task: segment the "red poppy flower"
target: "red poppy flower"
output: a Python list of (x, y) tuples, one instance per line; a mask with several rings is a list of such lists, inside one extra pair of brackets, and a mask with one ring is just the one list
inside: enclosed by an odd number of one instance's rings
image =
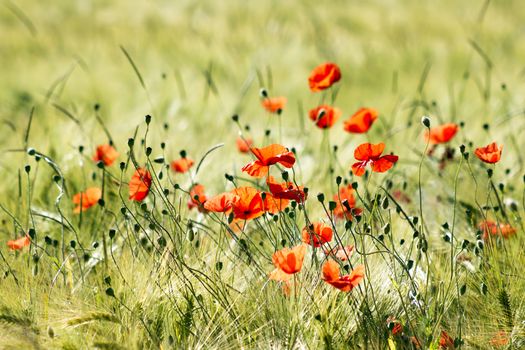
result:
[(103, 161), (104, 165), (108, 166), (112, 165), (114, 161), (118, 158), (119, 154), (114, 147), (108, 144), (105, 144), (97, 146), (95, 153), (93, 156), (93, 160), (96, 162)]
[(268, 213), (273, 214), (272, 215), (284, 210), (288, 205), (290, 201), (291, 200), (281, 198), (277, 198), (272, 195), (271, 193), (265, 192), (264, 195), (263, 206), (263, 210)]
[[(280, 270), (286, 274), (291, 275), (298, 273), (301, 269), (303, 264), (304, 258), (306, 251), (306, 244), (301, 244), (291, 249), (289, 248), (284, 248), (274, 253), (272, 257), (272, 261), (276, 269)], [(282, 274), (279, 272), (275, 272), (275, 274)], [(274, 272), (271, 273), (274, 274)]]
[(338, 194), (334, 195), (333, 199), (336, 204), (334, 211), (334, 215), (339, 218), (346, 218), (346, 220), (352, 220), (353, 216), (360, 215), (361, 209), (355, 207), (356, 202), (353, 193), (353, 189), (349, 183), (348, 185), (340, 188)]
[(77, 205), (72, 212), (78, 213), (82, 212), (95, 205), (96, 205), (101, 198), (102, 197), (102, 193), (101, 189), (96, 187), (91, 187), (93, 188), (89, 188), (84, 192), (79, 193), (74, 195), (73, 200), (72, 198), (73, 203)]
[(284, 108), (288, 100), (284, 97), (274, 97), (272, 98), (266, 97), (261, 100), (262, 105), (268, 112), (273, 113), (280, 113)]
[(454, 340), (452, 337), (450, 337), (446, 331), (442, 330), (439, 341), (439, 349), (451, 349), (449, 350), (455, 349)]
[(178, 173), (184, 173), (188, 171), (194, 164), (194, 162), (191, 158), (185, 157), (178, 159), (171, 162), (171, 166), (172, 170)]
[(304, 187), (302, 186), (297, 187), (291, 182), (284, 182), (280, 183), (275, 180), (271, 175), (267, 179), (267, 184), (270, 191), (274, 198), (283, 199), (294, 200), (297, 202), (303, 202), (307, 199), (307, 195), (304, 191)]
[(264, 214), (263, 203), (260, 192), (254, 188), (250, 187), (238, 187), (230, 192), (240, 198), (234, 203), (232, 203), (232, 207), (234, 218), (243, 220), (247, 220), (256, 218)]
[(488, 239), (489, 235), (500, 235), (505, 238), (508, 238), (513, 235), (518, 231), (509, 224), (499, 223), (499, 224), (493, 221), (488, 220), (480, 223), (479, 228), (483, 233), (483, 239), (486, 240)]
[(144, 168), (138, 168), (135, 172), (131, 179), (129, 183), (129, 200), (141, 201), (146, 198), (149, 192), (152, 181), (152, 177), (149, 171)]
[(207, 199), (207, 198), (205, 194), (205, 187), (200, 184), (196, 184), (191, 187), (190, 192), (190, 198), (188, 201), (188, 207), (190, 210), (194, 208), (198, 208), (200, 210), (198, 211), (203, 211), (204, 207), (202, 206), (206, 203)]
[(238, 137), (236, 140), (236, 145), (239, 152), (244, 153), (248, 153), (253, 144), (253, 140), (250, 138), (246, 138)]
[(454, 123), (448, 123), (430, 129), (430, 131), (427, 131), (425, 135), (426, 139), (432, 144), (440, 144), (449, 142), (455, 135), (459, 129), (458, 125)]
[(260, 178), (260, 177), (267, 176), (269, 172), (269, 166), (278, 163), (287, 168), (291, 168), (295, 162), (295, 155), (283, 146), (278, 144), (273, 144), (263, 148), (252, 148), (250, 149), (257, 159), (243, 167), (242, 170), (252, 176)]
[(340, 271), (339, 264), (334, 261), (330, 259), (323, 265), (322, 271), (323, 275), (323, 280), (327, 283), (340, 290), (344, 292), (348, 292), (355, 288), (364, 278), (365, 269), (364, 265), (360, 265), (356, 266), (354, 270), (348, 275), (340, 276)]
[(378, 172), (380, 173), (385, 172), (391, 168), (398, 160), (398, 156), (394, 155), (389, 155), (381, 156), (385, 147), (384, 143), (375, 144), (365, 143), (357, 147), (354, 152), (355, 159), (359, 161), (352, 165), (352, 171), (357, 176), (362, 176), (365, 172), (365, 167), (370, 164), (373, 172)]
[(229, 211), (236, 202), (240, 200), (240, 197), (230, 192), (226, 192), (218, 195), (212, 198), (207, 200), (204, 204), (204, 208), (209, 211), (216, 212), (225, 212)]
[(392, 193), (392, 195), (396, 201), (401, 202), (403, 202), (409, 204), (412, 202), (409, 196), (404, 192), (400, 190), (394, 190)]
[(310, 89), (312, 92), (316, 92), (324, 90), (331, 87), (334, 83), (338, 82), (341, 78), (341, 73), (339, 67), (334, 63), (328, 62), (320, 65), (314, 68), (310, 74), (308, 80)]
[(316, 123), (316, 126), (322, 129), (324, 129), (332, 127), (340, 117), (342, 113), (340, 109), (332, 107), (328, 105), (321, 105), (309, 111), (309, 118)]
[(15, 240), (9, 240), (7, 243), (8, 248), (11, 250), (20, 250), (25, 247), (30, 245), (31, 241), (31, 240), (28, 234), (24, 236), (19, 238)]
[(387, 320), (387, 324), (390, 328), (390, 324), (391, 326), (392, 324), (391, 333), (393, 336), (400, 335), (403, 331), (403, 326), (401, 322), (394, 317), (393, 316), (389, 316)]
[(312, 224), (303, 228), (302, 233), (302, 238), (303, 242), (316, 248), (332, 240), (333, 232), (332, 228), (324, 223), (320, 222), (313, 222)]
[(372, 125), (378, 117), (378, 113), (375, 109), (369, 108), (361, 108), (352, 115), (349, 119), (344, 122), (344, 130), (350, 133), (366, 133), (370, 129)]
[(346, 245), (348, 246), (341, 247), (339, 246), (334, 248), (330, 250), (326, 250), (324, 251), (325, 255), (330, 256), (334, 256), (338, 259), (342, 261), (347, 261), (351, 255), (352, 255), (354, 250), (354, 246), (352, 245)]
[(496, 163), (500, 160), (502, 152), (503, 146), (503, 145), (498, 146), (495, 142), (492, 143), (484, 147), (476, 148), (475, 153), (476, 156), (481, 160), (486, 163), (492, 163), (490, 164)]

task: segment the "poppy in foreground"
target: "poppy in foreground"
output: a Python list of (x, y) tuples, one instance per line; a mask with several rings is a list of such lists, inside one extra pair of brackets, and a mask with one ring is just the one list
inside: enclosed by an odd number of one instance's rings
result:
[(484, 147), (476, 148), (475, 153), (476, 156), (482, 161), (486, 163), (491, 163), (489, 164), (497, 163), (501, 158), (502, 151), (503, 147), (503, 145), (498, 146), (495, 142), (492, 143)]
[(341, 110), (337, 108), (332, 107), (328, 105), (321, 105), (309, 111), (309, 118), (314, 121), (317, 127), (324, 129), (332, 127), (342, 114)]
[(294, 273), (298, 273), (301, 269), (303, 264), (304, 258), (306, 251), (306, 244), (301, 244), (291, 249), (289, 248), (284, 248), (274, 253), (272, 257), (272, 261), (276, 269), (270, 273), (270, 279), (281, 281), (286, 281), (290, 279)]
[(85, 211), (98, 203), (102, 196), (102, 192), (100, 188), (96, 187), (91, 187), (93, 188), (89, 188), (84, 192), (79, 193), (74, 195), (73, 200), (72, 198), (73, 203), (77, 205), (72, 212), (79, 213)]
[(332, 228), (324, 223), (320, 222), (312, 222), (311, 225), (304, 227), (302, 231), (302, 238), (303, 242), (316, 248), (332, 240), (333, 232)]
[(138, 168), (133, 175), (129, 183), (129, 199), (131, 200), (140, 201), (144, 200), (147, 196), (149, 192), (152, 181), (152, 177), (150, 173), (147, 169), (143, 168)]
[(297, 187), (296, 185), (291, 182), (278, 182), (270, 175), (267, 180), (267, 184), (270, 191), (274, 198), (283, 199), (294, 200), (300, 203), (305, 201), (307, 197), (307, 193), (304, 192), (304, 187), (302, 186)]
[(229, 192), (227, 192), (218, 195), (210, 199), (206, 200), (204, 204), (204, 208), (209, 211), (216, 212), (226, 212), (232, 209), (232, 206), (236, 204), (240, 200), (239, 196)]
[(194, 164), (194, 162), (191, 158), (183, 157), (182, 158), (175, 160), (171, 162), (171, 166), (172, 170), (178, 173), (184, 173), (188, 171)]
[(380, 173), (385, 172), (391, 168), (398, 160), (398, 156), (394, 155), (387, 155), (381, 156), (385, 147), (384, 143), (375, 144), (365, 143), (357, 147), (354, 152), (354, 158), (359, 161), (352, 165), (352, 171), (357, 176), (361, 176), (365, 173), (365, 169), (368, 164), (370, 164), (373, 172), (378, 172)]
[(256, 189), (251, 187), (239, 187), (231, 191), (232, 194), (239, 197), (239, 199), (232, 203), (232, 209), (235, 219), (247, 220), (254, 219), (264, 214), (263, 203), (260, 192)]
[(287, 101), (286, 97), (274, 97), (272, 98), (266, 97), (261, 100), (262, 105), (268, 112), (273, 113), (281, 113), (285, 106), (287, 102)]
[(204, 209), (203, 205), (207, 202), (207, 198), (205, 194), (205, 187), (200, 184), (196, 184), (191, 187), (190, 192), (190, 198), (188, 201), (188, 207), (190, 210), (196, 207), (201, 211)]
[(112, 165), (117, 158), (118, 158), (119, 154), (114, 147), (108, 144), (105, 144), (97, 146), (95, 153), (93, 156), (93, 160), (96, 162), (103, 161), (104, 165), (108, 166)]
[(455, 349), (454, 340), (446, 331), (442, 330), (439, 341), (439, 348), (444, 350), (445, 349), (452, 350), (450, 349)]
[(324, 90), (330, 88), (334, 83), (338, 82), (341, 78), (341, 74), (340, 69), (335, 63), (328, 62), (320, 65), (314, 68), (310, 74), (308, 80), (310, 89), (312, 92), (316, 92)]
[(454, 123), (448, 123), (430, 129), (430, 131), (427, 131), (425, 135), (426, 139), (432, 144), (440, 144), (449, 142), (456, 134), (459, 129), (458, 125)]
[(243, 138), (239, 136), (236, 140), (236, 144), (237, 148), (240, 153), (248, 153), (253, 144), (253, 140), (250, 138)]
[(346, 218), (346, 220), (352, 220), (353, 216), (360, 215), (362, 210), (358, 208), (355, 208), (356, 202), (355, 198), (353, 194), (353, 189), (349, 183), (348, 185), (340, 188), (338, 194), (335, 194), (333, 198), (334, 202), (336, 202), (336, 206), (334, 210), (334, 215), (338, 218)]
[(483, 233), (483, 239), (486, 240), (488, 239), (489, 235), (500, 235), (504, 238), (508, 238), (513, 235), (517, 232), (516, 228), (512, 227), (510, 224), (498, 223), (488, 220), (480, 223), (479, 228)]
[(361, 108), (352, 115), (349, 119), (344, 122), (344, 130), (350, 133), (366, 133), (370, 129), (372, 125), (378, 117), (378, 113), (375, 109), (369, 108)]
[(251, 148), (251, 151), (257, 159), (243, 167), (242, 171), (247, 173), (252, 176), (258, 178), (269, 175), (269, 166), (278, 163), (287, 168), (291, 168), (295, 162), (295, 157), (293, 153), (283, 146), (278, 144), (273, 144), (263, 148)]
[(31, 241), (31, 240), (28, 234), (24, 236), (19, 238), (15, 240), (9, 240), (7, 243), (8, 248), (11, 250), (20, 250), (25, 247), (30, 245)]
[(339, 264), (333, 260), (329, 259), (323, 266), (322, 270), (323, 276), (323, 280), (327, 283), (340, 290), (344, 292), (348, 292), (355, 288), (364, 278), (365, 269), (364, 265), (360, 265), (356, 266), (352, 272), (348, 275), (340, 276), (340, 271)]

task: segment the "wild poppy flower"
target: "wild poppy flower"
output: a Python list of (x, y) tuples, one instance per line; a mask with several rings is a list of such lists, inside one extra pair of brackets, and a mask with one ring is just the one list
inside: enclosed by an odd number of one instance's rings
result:
[(454, 123), (448, 123), (432, 128), (426, 132), (425, 136), (428, 141), (432, 144), (440, 144), (449, 142), (455, 135), (459, 129), (458, 125)]
[[(272, 257), (272, 261), (275, 267), (285, 273), (285, 274), (292, 275), (300, 271), (302, 267), (304, 258), (306, 251), (306, 244), (301, 244), (291, 249), (289, 248), (284, 248), (274, 253)], [(278, 275), (278, 272), (274, 273)]]
[(232, 203), (232, 209), (235, 219), (247, 220), (256, 218), (264, 214), (263, 203), (260, 192), (254, 188), (250, 187), (238, 187), (230, 192), (240, 198), (236, 202)]
[(244, 153), (248, 153), (253, 144), (253, 140), (250, 138), (246, 138), (238, 137), (236, 140), (236, 145), (239, 152)]
[(340, 276), (340, 271), (339, 264), (333, 260), (329, 259), (323, 266), (322, 270), (323, 276), (323, 280), (327, 283), (340, 290), (344, 292), (348, 292), (355, 288), (364, 278), (364, 273), (365, 269), (364, 265), (360, 265), (356, 266), (352, 272), (348, 275)]
[(184, 173), (188, 171), (194, 164), (194, 161), (190, 158), (186, 157), (182, 157), (182, 158), (175, 160), (171, 162), (171, 166), (172, 170), (178, 173)]
[(341, 73), (339, 67), (334, 63), (328, 62), (320, 65), (314, 68), (310, 74), (308, 80), (310, 89), (312, 92), (316, 92), (324, 90), (330, 88), (334, 83), (338, 82), (341, 78)]
[(8, 248), (11, 250), (20, 250), (25, 247), (30, 245), (31, 240), (29, 236), (30, 235), (26, 235), (15, 240), (9, 240), (7, 243)]
[(442, 349), (455, 349), (454, 340), (446, 331), (442, 330), (439, 341), (439, 348)]
[(349, 119), (344, 122), (344, 130), (350, 133), (366, 133), (370, 129), (372, 125), (378, 117), (378, 113), (375, 109), (369, 108), (361, 108), (352, 115)]
[(303, 202), (307, 199), (307, 195), (304, 191), (304, 187), (302, 186), (297, 187), (296, 185), (291, 182), (277, 182), (271, 175), (267, 179), (267, 184), (270, 191), (274, 198), (283, 199), (294, 200), (297, 202)]
[(277, 97), (269, 98), (271, 97), (266, 97), (261, 100), (262, 105), (268, 112), (273, 113), (280, 113), (284, 108), (288, 100), (284, 97)]
[(295, 155), (283, 146), (278, 144), (273, 144), (262, 148), (252, 148), (250, 149), (257, 159), (243, 167), (242, 170), (252, 176), (260, 178), (260, 177), (267, 176), (269, 172), (269, 166), (278, 163), (287, 168), (291, 168), (295, 162)]
[(352, 245), (348, 245), (343, 247), (339, 246), (338, 246), (330, 250), (326, 250), (324, 251), (325, 255), (329, 256), (331, 255), (342, 261), (347, 261), (351, 255), (352, 255), (354, 250), (354, 246)]
[(188, 207), (190, 210), (196, 207), (201, 211), (203, 210), (203, 205), (207, 202), (207, 198), (205, 194), (205, 187), (201, 184), (196, 184), (191, 187), (190, 192), (190, 198), (188, 201)]
[(309, 111), (309, 118), (314, 121), (317, 127), (324, 129), (332, 127), (340, 117), (342, 113), (340, 109), (332, 107), (328, 105), (321, 105)]
[(146, 198), (149, 192), (152, 181), (152, 177), (150, 173), (147, 169), (143, 168), (138, 168), (133, 175), (129, 183), (129, 200), (141, 201)]
[(271, 193), (265, 192), (263, 197), (261, 192), (261, 196), (263, 198), (264, 196), (263, 203), (263, 210), (273, 215), (284, 210), (288, 205), (290, 201), (290, 200), (287, 199), (274, 197)]
[(93, 156), (93, 160), (96, 162), (103, 161), (104, 165), (108, 166), (112, 165), (114, 161), (118, 158), (119, 154), (114, 147), (108, 144), (105, 144), (97, 146), (95, 153)]
[(500, 160), (502, 152), (503, 146), (503, 145), (498, 146), (495, 142), (492, 143), (484, 147), (476, 148), (475, 153), (476, 156), (482, 161), (486, 163), (492, 163), (490, 164), (496, 163)]
[(355, 159), (359, 161), (352, 165), (352, 171), (357, 176), (362, 176), (365, 172), (365, 167), (370, 164), (373, 172), (378, 172), (380, 173), (385, 172), (391, 168), (398, 160), (398, 156), (394, 155), (389, 155), (381, 156), (385, 147), (384, 143), (375, 144), (365, 143), (357, 147), (354, 152)]
[(502, 237), (507, 238), (513, 235), (518, 231), (513, 227), (509, 224), (499, 223), (499, 224), (493, 221), (488, 220), (480, 223), (479, 228), (483, 233), (483, 239), (486, 240), (488, 239), (489, 235), (497, 235), (501, 234)]
[(501, 347), (507, 345), (509, 342), (509, 335), (504, 331), (498, 331), (494, 336), (489, 342), (492, 346), (497, 347)]
[(216, 212), (225, 212), (229, 211), (236, 202), (240, 200), (239, 196), (229, 192), (227, 192), (218, 195), (210, 199), (206, 200), (204, 204), (204, 208), (209, 211)]
[(311, 225), (304, 227), (302, 231), (302, 238), (303, 242), (316, 248), (332, 240), (333, 232), (332, 228), (324, 223), (320, 222), (312, 222)]
[(396, 201), (403, 202), (409, 204), (412, 202), (409, 196), (404, 192), (400, 190), (394, 190), (392, 193), (392, 195)]
[(352, 220), (353, 216), (361, 214), (361, 209), (355, 208), (356, 202), (353, 193), (353, 189), (349, 183), (348, 185), (340, 188), (338, 194), (334, 195), (333, 199), (336, 204), (334, 211), (334, 215), (339, 218), (345, 218), (348, 220)]
[(96, 187), (91, 187), (93, 188), (89, 188), (84, 192), (79, 193), (74, 195), (73, 200), (72, 198), (73, 203), (77, 205), (72, 212), (78, 213), (82, 212), (95, 205), (96, 205), (101, 198), (102, 197), (102, 193), (101, 189)]

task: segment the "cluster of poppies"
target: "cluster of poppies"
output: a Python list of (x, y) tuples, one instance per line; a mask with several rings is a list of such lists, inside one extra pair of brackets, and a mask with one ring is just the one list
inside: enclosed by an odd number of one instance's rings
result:
[[(265, 179), (265, 191), (249, 186), (237, 187), (230, 191), (221, 193), (209, 198), (202, 184), (194, 183), (189, 190), (188, 208), (196, 208), (203, 213), (221, 213), (227, 216), (231, 230), (239, 229), (249, 220), (253, 220), (267, 213), (274, 215), (283, 210), (293, 201), (301, 205), (307, 200), (309, 190), (289, 179), (287, 171), (281, 172), (284, 181), (277, 181), (270, 173), (271, 167), (277, 167), (281, 170), (292, 168), (296, 161), (296, 154), (281, 144), (272, 144), (261, 148), (253, 147), (253, 140), (239, 136), (236, 141), (238, 151), (253, 155), (253, 160), (241, 168), (242, 171), (256, 179)], [(335, 227), (321, 222), (312, 222), (308, 221), (302, 231), (302, 243), (294, 247), (282, 249), (274, 253), (272, 259), (275, 269), (270, 274), (270, 279), (284, 282), (286, 287), (294, 274), (301, 270), (307, 246), (314, 249), (324, 247), (326, 260), (322, 268), (322, 279), (331, 285), (343, 291), (351, 291), (364, 277), (364, 266), (358, 265), (348, 274), (342, 276), (339, 262), (348, 260), (353, 250), (353, 246), (343, 246), (329, 247)], [(398, 156), (393, 154), (384, 154), (385, 144), (362, 143), (354, 151), (355, 162), (350, 166), (354, 175), (363, 176), (369, 166), (372, 172), (383, 173), (392, 168), (398, 160)], [(329, 62), (315, 67), (308, 78), (308, 84), (311, 91), (315, 93), (330, 89), (341, 80), (341, 71), (337, 65)], [(334, 217), (348, 221), (361, 214), (361, 209), (357, 208), (352, 187), (348, 185), (339, 188), (333, 199), (336, 204), (332, 211)], [(153, 176), (147, 168), (137, 168), (128, 183), (129, 199), (140, 202), (146, 199), (152, 186)], [(344, 122), (344, 130), (350, 133), (367, 133), (378, 118), (379, 114), (375, 109), (362, 107)], [(317, 127), (324, 129), (331, 128), (341, 116), (343, 112), (338, 108), (324, 103), (308, 111), (308, 115)], [(430, 156), (438, 145), (450, 142), (460, 129), (458, 124), (448, 123), (432, 128), (427, 124), (426, 140), (431, 144)], [(96, 186), (75, 195), (72, 200), (75, 205), (74, 213), (80, 213), (99, 203), (103, 196), (102, 190)], [(501, 235), (506, 238), (517, 231), (509, 225), (486, 220), (479, 224), (479, 230), (484, 233), (484, 240), (493, 235)], [(492, 143), (484, 147), (477, 148), (474, 153), (483, 162), (493, 164), (500, 160), (503, 146)], [(97, 146), (92, 160), (111, 166), (120, 155), (111, 144)], [(271, 97), (264, 91), (261, 102), (263, 107), (270, 112), (280, 114), (285, 107), (286, 97)], [(181, 151), (181, 157), (171, 162), (170, 167), (175, 173), (187, 173), (195, 162)], [(7, 243), (10, 249), (18, 250), (30, 244), (31, 238), (27, 235)], [(410, 202), (410, 198), (403, 198), (403, 193), (393, 194), (401, 200)]]

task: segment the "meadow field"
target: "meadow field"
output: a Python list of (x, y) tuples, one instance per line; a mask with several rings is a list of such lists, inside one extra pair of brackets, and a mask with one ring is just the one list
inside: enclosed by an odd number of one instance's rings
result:
[(525, 31), (525, 2), (518, 0), (241, 1), (188, 1), (60, 0), (54, 1), (2, 0), (0, 10), (0, 349), (525, 349), (525, 341)]

